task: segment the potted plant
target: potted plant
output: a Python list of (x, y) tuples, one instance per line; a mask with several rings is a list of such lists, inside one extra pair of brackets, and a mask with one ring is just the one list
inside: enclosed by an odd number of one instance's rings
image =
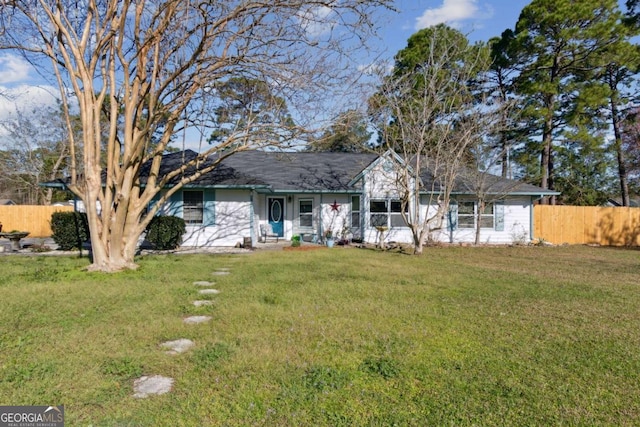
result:
[(332, 246), (333, 248), (334, 244), (333, 233), (331, 229), (327, 229), (324, 234), (326, 245), (331, 248)]

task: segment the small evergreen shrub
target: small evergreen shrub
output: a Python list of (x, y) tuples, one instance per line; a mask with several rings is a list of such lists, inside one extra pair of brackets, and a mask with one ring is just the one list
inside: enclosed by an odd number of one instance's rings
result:
[(299, 247), (301, 244), (301, 239), (300, 235), (293, 235), (291, 241), (291, 246), (294, 247)]
[(83, 242), (88, 241), (90, 236), (86, 213), (74, 212), (56, 212), (52, 214), (50, 223), (53, 234), (52, 238), (61, 250), (66, 250), (81, 249)]
[(182, 236), (186, 231), (186, 227), (184, 219), (174, 216), (158, 216), (153, 218), (147, 227), (147, 233), (146, 238), (151, 244), (154, 249), (161, 250), (169, 250), (176, 249), (182, 241)]

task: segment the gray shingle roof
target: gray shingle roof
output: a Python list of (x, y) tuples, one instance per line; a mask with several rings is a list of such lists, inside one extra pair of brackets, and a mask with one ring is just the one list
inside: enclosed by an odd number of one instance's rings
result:
[[(186, 187), (195, 188), (209, 187), (226, 188), (230, 187), (262, 189), (275, 192), (353, 192), (359, 190), (360, 182), (354, 179), (380, 156), (373, 153), (293, 152), (239, 151), (226, 158), (214, 169), (191, 183)], [(539, 195), (558, 193), (528, 184), (491, 175), (487, 175), (484, 181), (490, 194), (516, 194)], [(194, 159), (197, 155), (195, 151), (188, 150), (164, 155), (159, 173), (161, 177), (174, 170), (184, 163)], [(453, 194), (474, 194), (474, 181), (461, 175), (457, 180)], [(430, 171), (424, 169), (420, 176), (426, 190), (431, 188), (433, 177)], [(150, 165), (143, 165), (140, 175), (142, 184), (146, 182)], [(63, 180), (43, 184), (45, 185), (60, 186)], [(212, 157), (202, 165), (211, 164), (217, 157)], [(196, 168), (189, 168), (184, 175), (190, 175)], [(176, 177), (169, 185), (179, 182), (180, 177)], [(440, 190), (436, 184), (435, 191)]]
[(353, 178), (378, 157), (374, 154), (336, 153), (291, 152), (274, 152), (249, 151), (237, 153), (224, 160), (222, 165), (236, 170), (240, 170), (248, 176), (258, 177), (274, 191), (318, 192), (323, 191), (337, 192), (354, 190), (353, 186), (348, 184)]

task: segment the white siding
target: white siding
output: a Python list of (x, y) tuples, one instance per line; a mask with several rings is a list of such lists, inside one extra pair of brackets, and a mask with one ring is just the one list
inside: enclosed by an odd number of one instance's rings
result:
[[(509, 197), (504, 200), (504, 230), (500, 231), (482, 228), (480, 234), (480, 243), (485, 244), (497, 244), (526, 243), (530, 241), (531, 221), (530, 213), (532, 208), (531, 203), (531, 198), (527, 196), (521, 196), (517, 197)], [(475, 243), (475, 229), (463, 229), (459, 228), (451, 232), (447, 221), (436, 239), (442, 242), (465, 243)], [(474, 200), (470, 198), (467, 200)]]
[(205, 247), (210, 246), (231, 247), (243, 242), (244, 237), (251, 237), (250, 212), (251, 212), (250, 199), (250, 192), (247, 190), (216, 190), (215, 195), (215, 224), (211, 226), (187, 225), (187, 232), (184, 237), (182, 246), (186, 246)]
[[(373, 244), (378, 243), (380, 235), (380, 231), (371, 225), (370, 220), (371, 216), (369, 210), (371, 200), (388, 200), (400, 198), (400, 193), (397, 188), (398, 179), (395, 170), (385, 170), (384, 163), (384, 158), (368, 170), (364, 177), (364, 196), (362, 204), (363, 209), (364, 223), (363, 237), (365, 242)], [(413, 243), (412, 235), (409, 227), (393, 227), (383, 232), (385, 242)]]

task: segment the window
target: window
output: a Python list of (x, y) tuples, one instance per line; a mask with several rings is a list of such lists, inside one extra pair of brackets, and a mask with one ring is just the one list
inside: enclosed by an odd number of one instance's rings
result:
[(351, 228), (360, 228), (360, 213), (361, 209), (360, 200), (360, 196), (351, 196)]
[(299, 200), (299, 226), (302, 228), (313, 228), (313, 200)]
[[(402, 203), (398, 200), (372, 200), (370, 203), (370, 225), (373, 227), (406, 227), (406, 223), (402, 217)], [(408, 213), (408, 206), (405, 206), (405, 213)]]
[(458, 227), (464, 229), (475, 229), (475, 202), (462, 201), (458, 203)]
[[(390, 213), (391, 227), (405, 227), (406, 223), (402, 216), (402, 203), (397, 200), (392, 200), (390, 203)], [(408, 213), (408, 203), (405, 207), (405, 213)]]
[[(458, 204), (458, 227), (462, 229), (475, 229), (476, 223), (476, 214), (479, 207), (477, 203), (472, 201), (460, 201)], [(495, 211), (495, 207), (494, 203), (486, 203), (483, 211), (480, 216), (480, 228), (494, 228)]]
[(185, 190), (183, 193), (183, 218), (186, 224), (202, 224), (204, 215), (203, 192), (201, 191), (193, 191)]
[(480, 228), (494, 228), (494, 203), (486, 203), (484, 210), (481, 214), (480, 219)]
[(387, 200), (371, 200), (370, 203), (370, 225), (373, 227), (388, 227), (388, 215)]

